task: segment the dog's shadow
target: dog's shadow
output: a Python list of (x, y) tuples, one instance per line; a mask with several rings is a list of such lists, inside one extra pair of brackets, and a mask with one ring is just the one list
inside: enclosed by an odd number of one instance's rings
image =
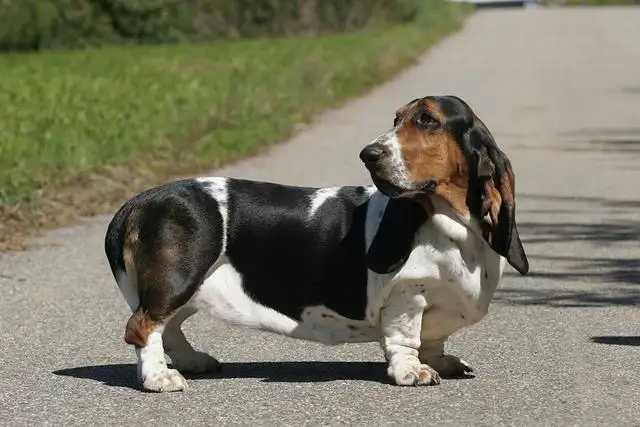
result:
[[(380, 382), (387, 383), (386, 368), (386, 363), (380, 362), (228, 362), (222, 364), (222, 370), (217, 373), (198, 375), (184, 375), (189, 380), (214, 379), (241, 379), (253, 378), (260, 379), (264, 382), (326, 382), (344, 380), (354, 380)], [(99, 381), (109, 386), (139, 389), (139, 385), (136, 379), (136, 364), (111, 364), (76, 367), (54, 371), (53, 374), (63, 376)]]
[[(184, 375), (189, 380), (214, 379), (244, 379), (253, 378), (260, 379), (264, 382), (286, 382), (297, 383), (343, 381), (366, 381), (391, 384), (390, 378), (386, 374), (387, 364), (383, 362), (346, 362), (324, 361), (313, 361), (309, 362), (228, 362), (222, 364), (222, 370), (217, 373), (198, 375)], [(94, 380), (113, 387), (140, 389), (136, 376), (136, 364), (111, 364), (109, 365), (96, 365), (71, 368), (54, 371), (55, 375)], [(471, 374), (462, 378), (474, 378)]]

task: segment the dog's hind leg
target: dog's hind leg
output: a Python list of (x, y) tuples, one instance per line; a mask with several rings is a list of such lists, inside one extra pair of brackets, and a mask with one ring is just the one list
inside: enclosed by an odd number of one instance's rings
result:
[(165, 349), (177, 367), (193, 371), (211, 368), (218, 363), (206, 356), (195, 351), (187, 341), (179, 327), (185, 319), (195, 312), (188, 303), (202, 281), (203, 272), (197, 272), (190, 264), (189, 260), (198, 257), (187, 244), (177, 249), (172, 248), (167, 252), (173, 252), (180, 255), (168, 258), (163, 248), (157, 251), (146, 248), (138, 248), (134, 261), (128, 262), (126, 254), (127, 272), (135, 271), (136, 283), (140, 303), (127, 323), (125, 331), (125, 342), (135, 346), (138, 359), (138, 375), (144, 389), (150, 391), (180, 391), (186, 389), (186, 382), (177, 369), (169, 369), (165, 360)]
[(151, 391), (178, 391), (186, 389), (186, 382), (177, 369), (169, 369), (164, 358), (165, 349), (177, 367), (192, 371), (200, 371), (217, 368), (217, 361), (203, 354), (196, 352), (187, 341), (179, 327), (185, 319), (195, 312), (188, 304), (191, 298), (201, 284), (208, 267), (207, 258), (211, 259), (211, 253), (202, 253), (197, 244), (183, 240), (182, 232), (174, 228), (169, 242), (156, 242), (149, 246), (142, 244), (136, 249), (131, 261), (127, 261), (126, 251), (127, 275), (131, 270), (136, 273), (136, 285), (140, 303), (127, 323), (124, 341), (135, 346), (138, 359), (138, 373), (144, 389)]
[(181, 328), (181, 324), (189, 317), (196, 313), (196, 309), (189, 306), (185, 306), (170, 319), (165, 328), (162, 336), (165, 353), (170, 357), (172, 363), (172, 367), (183, 373), (189, 373), (198, 374), (210, 372), (218, 372), (221, 367), (220, 363), (214, 358), (207, 353), (196, 351), (187, 340)]
[[(183, 390), (186, 386), (186, 380), (175, 370), (169, 370), (166, 365), (163, 346), (163, 333), (167, 332), (167, 327), (172, 321), (164, 323), (156, 315), (152, 316), (145, 307), (149, 305), (148, 298), (138, 296), (137, 288), (134, 284), (136, 278), (129, 277), (125, 272), (117, 272), (117, 283), (122, 293), (133, 312), (126, 326), (125, 333), (125, 342), (135, 346), (138, 360), (138, 379), (142, 381), (144, 389), (152, 391), (164, 391)], [(170, 326), (169, 335), (173, 329)]]
[(190, 306), (190, 301), (201, 285), (210, 269), (221, 255), (223, 230), (217, 203), (212, 199), (194, 197), (200, 194), (193, 189), (179, 193), (161, 193), (140, 206), (132, 208), (128, 214), (117, 215), (109, 229), (105, 246), (116, 279), (133, 312), (125, 328), (125, 341), (135, 347), (138, 360), (138, 376), (145, 391), (178, 391), (186, 389), (187, 383), (177, 369), (169, 369), (165, 359), (165, 349), (178, 368), (199, 371), (213, 369), (217, 364), (214, 359), (197, 352), (190, 346), (180, 328), (183, 321), (195, 312)]
[(138, 376), (144, 390), (160, 392), (167, 391), (181, 391), (187, 388), (186, 379), (175, 369), (168, 369), (164, 355), (162, 335), (166, 325), (163, 321), (157, 321), (143, 310), (136, 310), (127, 324), (125, 335), (126, 342), (135, 346), (138, 363)]

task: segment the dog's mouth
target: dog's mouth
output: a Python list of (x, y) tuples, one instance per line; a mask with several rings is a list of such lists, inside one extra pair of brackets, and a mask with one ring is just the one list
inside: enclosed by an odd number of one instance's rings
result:
[(420, 192), (425, 194), (430, 195), (434, 194), (436, 189), (437, 183), (437, 181), (433, 179), (422, 182), (420, 185)]
[(430, 195), (435, 193), (437, 181), (433, 180), (429, 180), (417, 183), (408, 187), (397, 185), (392, 181), (373, 174), (371, 174), (373, 182), (379, 191), (391, 198), (409, 198), (421, 194), (425, 194)]

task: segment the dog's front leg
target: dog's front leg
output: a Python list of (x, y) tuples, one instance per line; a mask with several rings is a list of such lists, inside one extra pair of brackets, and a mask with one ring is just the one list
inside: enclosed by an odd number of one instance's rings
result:
[(399, 284), (395, 287), (381, 312), (381, 318), (382, 334), (381, 345), (388, 363), (388, 375), (399, 385), (434, 385), (440, 383), (440, 378), (437, 372), (427, 364), (421, 363), (418, 357), (421, 342), (420, 337), (423, 312), (427, 304), (420, 286)]
[(423, 341), (419, 351), (419, 357), (420, 361), (427, 363), (435, 369), (439, 373), (442, 378), (459, 378), (464, 377), (469, 373), (473, 372), (473, 368), (465, 361), (455, 356), (444, 353), (444, 347), (445, 339), (427, 341)]
[(422, 320), (421, 343), (419, 350), (419, 360), (424, 363), (428, 364), (436, 370), (442, 378), (457, 378), (466, 376), (466, 374), (473, 371), (472, 367), (466, 362), (457, 357), (444, 352), (444, 345), (449, 336), (469, 323), (460, 313), (444, 310), (437, 306), (433, 306), (423, 313)]

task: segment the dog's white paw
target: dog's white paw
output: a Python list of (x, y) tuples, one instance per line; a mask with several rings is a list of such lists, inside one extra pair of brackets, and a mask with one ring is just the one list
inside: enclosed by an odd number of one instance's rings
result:
[(388, 374), (394, 380), (397, 385), (409, 386), (428, 385), (436, 385), (440, 384), (440, 377), (437, 371), (427, 364), (422, 364), (418, 362), (404, 361), (393, 363), (389, 365)]
[(151, 372), (143, 378), (143, 389), (148, 391), (161, 392), (182, 391), (187, 388), (187, 383), (183, 376), (175, 369), (164, 368), (164, 369)]
[(441, 355), (441, 356), (425, 359), (420, 361), (427, 363), (438, 372), (441, 377), (446, 378), (459, 378), (463, 377), (468, 373), (473, 372), (473, 368), (465, 361), (453, 355)]
[(221, 366), (220, 362), (208, 354), (203, 352), (193, 352), (186, 355), (170, 355), (173, 367), (181, 372), (194, 374), (213, 373), (221, 371)]

